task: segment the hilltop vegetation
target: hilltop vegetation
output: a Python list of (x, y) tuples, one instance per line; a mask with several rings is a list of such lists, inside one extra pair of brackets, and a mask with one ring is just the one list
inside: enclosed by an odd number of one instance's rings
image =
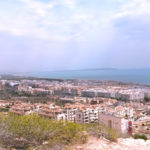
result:
[(46, 118), (41, 117), (35, 114), (29, 115), (20, 116), (9, 113), (8, 115), (1, 115), (0, 120), (0, 141), (1, 147), (7, 148), (26, 149), (32, 149), (35, 147), (44, 147), (44, 149), (52, 149), (59, 150), (66, 149), (70, 146), (76, 144), (82, 144), (87, 142), (88, 136), (90, 134), (92, 134), (98, 137), (100, 136), (104, 136), (109, 139), (115, 141), (117, 137), (117, 135), (115, 131), (101, 125), (97, 124), (91, 124), (87, 125), (74, 123), (70, 122), (56, 121)]

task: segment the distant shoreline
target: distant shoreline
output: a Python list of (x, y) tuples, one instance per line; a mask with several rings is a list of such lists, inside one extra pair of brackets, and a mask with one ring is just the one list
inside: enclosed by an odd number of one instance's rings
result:
[(124, 69), (106, 68), (100, 68), (102, 69), (96, 68), (98, 69), (93, 69), (75, 70), (57, 71), (53, 71), (35, 72), (17, 73), (12, 73), (13, 75), (18, 76), (32, 77), (48, 79), (52, 79), (57, 80), (57, 79), (64, 80), (88, 80), (107, 81), (114, 81), (119, 82), (130, 83), (146, 85), (150, 85), (150, 69)]
[(87, 81), (102, 83), (100, 82), (104, 83), (103, 82), (105, 83), (110, 82), (118, 84), (121, 84), (126, 85), (124, 84), (130, 85), (134, 85), (145, 86), (150, 87), (150, 85), (148, 84), (143, 84), (131, 82), (118, 81), (112, 80), (108, 80), (92, 79), (71, 79), (55, 78), (40, 77), (32, 76), (19, 75), (21, 76), (14, 75), (10, 75), (10, 74), (8, 75), (0, 75), (0, 80), (40, 80), (53, 81), (57, 81), (61, 82), (66, 81), (82, 81), (80, 82), (84, 81), (89, 82)]

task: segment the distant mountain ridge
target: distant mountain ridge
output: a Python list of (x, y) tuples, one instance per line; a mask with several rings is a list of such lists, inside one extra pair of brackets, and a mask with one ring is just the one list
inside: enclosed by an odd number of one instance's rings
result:
[(88, 69), (72, 69), (68, 70), (70, 69), (66, 70), (62, 70), (48, 71), (40, 71), (43, 72), (63, 72), (76, 71), (92, 71), (105, 70), (119, 70), (116, 68), (90, 68)]

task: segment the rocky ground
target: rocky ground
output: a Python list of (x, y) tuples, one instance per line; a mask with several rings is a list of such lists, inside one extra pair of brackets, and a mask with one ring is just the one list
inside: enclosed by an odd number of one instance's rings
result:
[(103, 138), (97, 139), (93, 137), (90, 137), (88, 142), (84, 145), (79, 145), (72, 148), (75, 150), (150, 150), (150, 140), (146, 141), (138, 139), (139, 140), (137, 140), (130, 138), (118, 139), (118, 142), (114, 143), (116, 142), (111, 142)]

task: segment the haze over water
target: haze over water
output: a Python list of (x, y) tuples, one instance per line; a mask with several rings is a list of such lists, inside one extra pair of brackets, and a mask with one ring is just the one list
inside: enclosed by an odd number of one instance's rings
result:
[[(0, 72), (14, 73), (15, 72), (31, 72), (24, 75), (32, 76), (52, 78), (77, 79), (88, 79), (113, 80), (146, 84), (150, 84), (150, 70), (146, 69), (135, 69), (136, 68), (150, 68), (150, 63), (149, 59), (150, 53), (150, 5), (150, 0), (12, 0), (0, 0), (0, 51)], [(78, 70), (82, 68), (104, 68), (102, 67), (113, 68), (135, 68), (132, 70), (115, 70), (109, 69), (96, 70), (64, 71), (50, 72), (49, 70)], [(48, 70), (48, 72), (43, 71)]]
[(27, 73), (24, 75), (31, 76), (47, 78), (67, 79), (84, 79), (101, 80), (112, 80), (117, 81), (130, 82), (142, 84), (146, 84), (150, 85), (150, 69), (97, 69), (93, 70), (79, 70), (65, 71), (61, 71), (39, 72), (33, 72)]

